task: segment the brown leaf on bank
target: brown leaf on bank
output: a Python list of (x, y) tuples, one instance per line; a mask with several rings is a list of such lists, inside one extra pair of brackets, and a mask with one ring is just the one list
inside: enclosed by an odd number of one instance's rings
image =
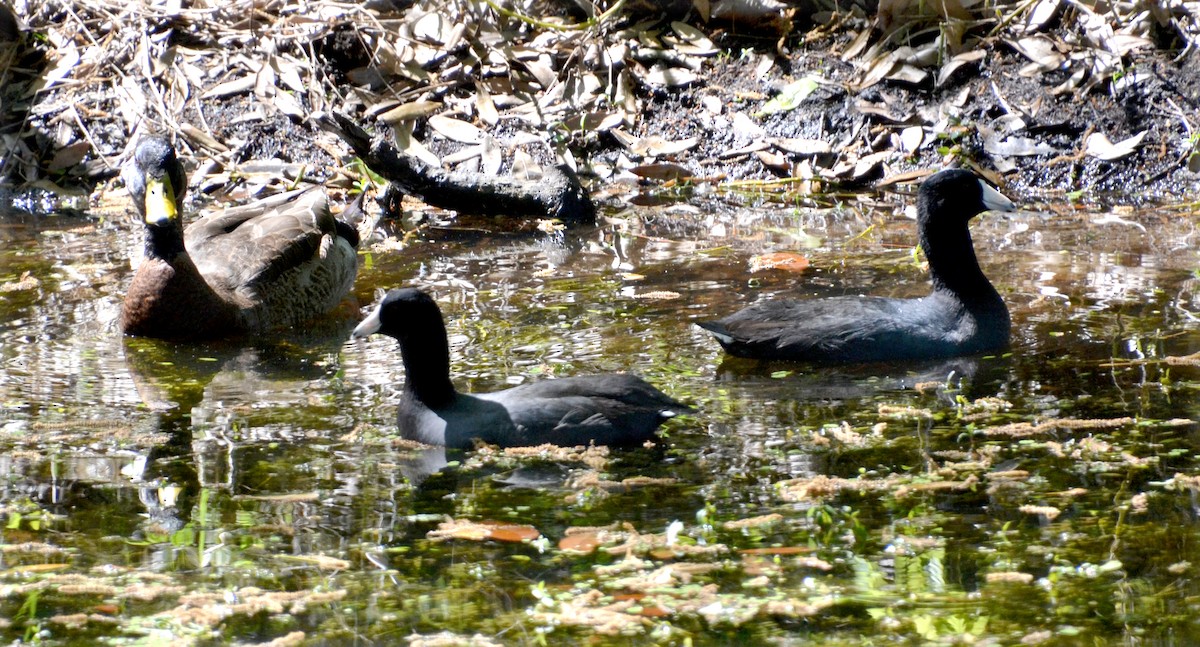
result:
[(443, 104), (439, 102), (423, 101), (417, 101), (399, 105), (379, 115), (378, 119), (390, 125), (395, 125), (402, 122), (415, 120), (433, 115), (443, 108)]
[(642, 178), (663, 181), (675, 181), (693, 177), (695, 175), (688, 169), (680, 165), (669, 163), (658, 163), (654, 164), (640, 165), (630, 169), (630, 172)]

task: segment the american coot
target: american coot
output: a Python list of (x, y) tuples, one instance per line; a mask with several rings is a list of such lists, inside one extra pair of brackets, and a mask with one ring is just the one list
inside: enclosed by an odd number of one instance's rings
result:
[(847, 296), (807, 300), (775, 300), (756, 303), (722, 319), (697, 324), (712, 333), (727, 352), (741, 357), (822, 362), (865, 362), (949, 357), (1000, 350), (1008, 345), (1011, 318), (1000, 296), (981, 271), (974, 252), (967, 221), (984, 210), (1013, 211), (1015, 205), (968, 170), (952, 169), (933, 174), (921, 184), (918, 195), (918, 241), (928, 260), (933, 287), (931, 295), (910, 299)]
[(323, 189), (311, 189), (291, 192), (207, 216), (184, 229), (181, 219), (186, 180), (172, 144), (164, 137), (153, 135), (140, 139), (123, 176), (145, 226), (145, 259), (138, 267), (122, 307), (122, 329), (128, 335), (175, 339), (201, 339), (260, 332), (299, 324), (336, 306), (351, 288), (356, 274), (358, 235), (353, 228), (332, 218)]
[(356, 339), (378, 332), (398, 339), (406, 374), (405, 390), (399, 404), (398, 425), (404, 437), (425, 443), (463, 449), (472, 447), (476, 440), (500, 446), (525, 446), (549, 443), (563, 446), (596, 445), (637, 445), (652, 438), (657, 427), (672, 416), (694, 412), (635, 375), (608, 374), (545, 380), (493, 393), (469, 395), (456, 392), (449, 375), (449, 350), (446, 331), (439, 307), (429, 295), (415, 288), (392, 289), (375, 309), (351, 334)]

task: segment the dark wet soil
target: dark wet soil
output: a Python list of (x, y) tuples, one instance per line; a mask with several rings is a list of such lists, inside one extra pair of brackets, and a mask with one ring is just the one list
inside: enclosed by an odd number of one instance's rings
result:
[[(1194, 50), (1180, 57), (1177, 44), (1131, 53), (1120, 83), (1097, 83), (1088, 91), (1054, 93), (1070, 74), (1067, 70), (1024, 76), (1020, 72), (1030, 62), (1003, 39), (983, 39), (972, 46), (987, 52), (981, 60), (963, 66), (940, 86), (883, 81), (855, 93), (851, 88), (858, 70), (839, 56), (862, 21), (829, 32), (807, 31), (797, 25), (778, 48), (775, 39), (755, 38), (705, 26), (723, 53), (704, 59), (699, 81), (687, 87), (665, 89), (642, 85), (633, 89), (644, 101), (640, 122), (626, 129), (635, 136), (657, 135), (672, 141), (696, 136), (698, 145), (667, 160), (682, 165), (700, 179), (767, 180), (807, 173), (800, 165), (810, 159), (817, 177), (836, 187), (866, 186), (904, 172), (962, 162), (996, 172), (991, 178), (1018, 195), (1041, 192), (1076, 193), (1086, 199), (1117, 193), (1124, 202), (1194, 194), (1200, 186), (1200, 174), (1187, 168), (1197, 144), (1190, 130), (1200, 105), (1200, 53)], [(244, 116), (255, 108), (253, 94), (187, 100), (178, 123), (203, 123), (218, 140), (235, 147), (237, 160), (275, 159), (308, 165), (314, 179), (322, 179), (339, 163), (329, 145), (318, 145), (321, 133), (312, 120), (298, 120), (273, 110), (254, 120)], [(127, 144), (119, 119), (120, 98), (67, 87), (40, 94), (27, 120), (37, 134), (29, 155), (48, 163), (56, 154), (53, 135), (60, 112), (44, 106), (82, 100), (95, 149), (73, 167), (50, 174), (58, 186), (93, 185), (116, 175), (115, 161)], [(832, 144), (832, 152), (815, 158), (786, 153), (771, 167), (753, 153), (733, 153), (753, 141), (728, 117), (736, 111), (751, 115), (768, 137), (817, 139)], [(336, 31), (312, 45), (324, 67), (313, 74), (349, 94), (354, 82), (347, 72), (370, 56), (346, 31)], [(989, 153), (979, 131), (1014, 115), (1022, 117), (1024, 127), (1005, 135), (1029, 139), (1045, 147), (1040, 154), (1002, 158)], [(610, 132), (575, 134), (567, 144), (583, 171), (585, 184), (590, 163), (614, 164), (626, 150)], [(923, 126), (930, 134), (922, 146), (909, 154), (896, 153), (866, 173), (836, 171), (838, 163), (896, 149), (897, 133), (909, 126)], [(794, 110), (765, 115), (758, 111), (784, 84), (807, 75), (823, 78), (822, 86)], [(1132, 155), (1108, 162), (1083, 155), (1085, 136), (1099, 132), (1115, 142), (1148, 130), (1142, 145)], [(526, 146), (535, 162), (553, 162), (552, 145)], [(445, 140), (426, 140), (435, 153), (445, 155), (462, 146)], [(188, 42), (188, 30), (176, 29), (180, 45), (212, 48), (216, 44)], [(465, 92), (469, 84), (437, 90), (434, 97)], [(9, 168), (0, 177), (15, 185), (26, 179)], [(717, 99), (725, 109), (714, 116), (704, 99)], [(954, 119), (938, 125), (939, 109)], [(151, 34), (162, 34), (170, 25), (154, 25)], [(601, 181), (592, 177), (592, 192), (602, 189)], [(492, 130), (502, 135), (503, 121)], [(365, 125), (372, 118), (356, 114)]]

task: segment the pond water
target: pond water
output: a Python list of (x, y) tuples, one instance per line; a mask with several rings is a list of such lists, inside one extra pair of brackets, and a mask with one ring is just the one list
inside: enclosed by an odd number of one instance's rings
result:
[[(385, 225), (364, 254), (352, 304), (302, 330), (240, 343), (181, 345), (121, 338), (115, 322), (140, 234), (124, 217), (0, 219), (0, 636), (50, 644), (257, 641), (387, 644), (447, 631), (480, 644), (847, 644), (980, 642), (984, 644), (1187, 644), (1200, 642), (1200, 438), (1197, 434), (1200, 335), (1195, 206), (1127, 209), (1016, 198), (1023, 212), (978, 218), (971, 227), (982, 265), (1011, 308), (1015, 333), (1010, 353), (938, 363), (832, 367), (728, 359), (694, 321), (722, 316), (760, 298), (842, 294), (919, 295), (928, 285), (905, 206), (913, 196), (887, 193), (828, 197), (734, 194), (687, 195), (663, 206), (617, 210), (605, 224), (550, 233), (513, 231), (488, 220)], [(625, 450), (449, 453), (414, 448), (397, 437), (393, 414), (404, 376), (394, 340), (380, 336), (350, 343), (349, 332), (381, 288), (420, 284), (434, 294), (448, 319), (455, 382), (464, 391), (490, 391), (524, 381), (597, 372), (634, 371), (699, 411), (668, 422), (658, 446)], [(750, 270), (755, 256), (780, 251), (804, 256), (806, 270)]]

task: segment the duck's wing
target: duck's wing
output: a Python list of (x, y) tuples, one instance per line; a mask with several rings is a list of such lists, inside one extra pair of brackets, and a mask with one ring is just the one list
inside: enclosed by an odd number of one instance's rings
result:
[(319, 250), (323, 236), (336, 231), (324, 191), (314, 188), (289, 192), (241, 206), (233, 207), (211, 214), (189, 225), (184, 234), (189, 254), (207, 280), (216, 287), (232, 291), (258, 283), (269, 282), (289, 269), (307, 261)]
[(357, 268), (357, 234), (349, 227), (340, 227), (330, 212), (325, 192), (318, 187), (281, 194), (261, 201), (215, 213), (192, 224), (184, 234), (188, 251), (206, 281), (217, 290), (238, 295), (243, 300), (259, 308), (260, 327), (293, 324), (333, 307), (350, 288)]

